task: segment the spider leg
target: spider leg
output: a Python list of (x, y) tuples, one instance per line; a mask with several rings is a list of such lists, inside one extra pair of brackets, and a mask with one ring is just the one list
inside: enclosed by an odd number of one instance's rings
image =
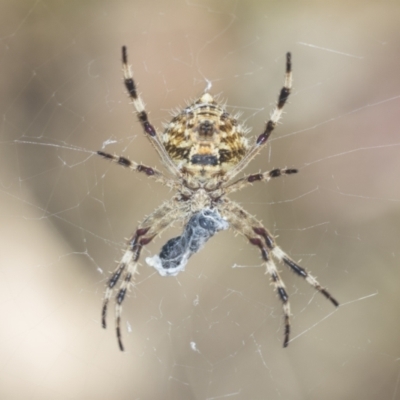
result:
[(135, 82), (132, 74), (131, 67), (128, 63), (127, 50), (126, 46), (122, 46), (122, 58), (124, 81), (128, 94), (134, 106), (140, 123), (148, 139), (157, 152), (164, 163), (171, 173), (179, 176), (179, 171), (168, 155), (154, 127), (149, 121), (147, 112), (146, 112), (144, 103), (140, 95), (138, 94)]
[(145, 166), (146, 165), (139, 164), (125, 157), (121, 156), (114, 155), (101, 151), (97, 151), (97, 154), (104, 158), (113, 162), (117, 163), (117, 164), (135, 171), (143, 173), (149, 177), (153, 178), (157, 181), (168, 187), (177, 189), (179, 186), (175, 180), (167, 178), (160, 172), (154, 168)]
[(106, 321), (108, 304), (113, 294), (116, 285), (123, 275), (122, 281), (117, 292), (115, 308), (116, 332), (119, 346), (121, 351), (125, 350), (122, 343), (121, 324), (122, 304), (135, 276), (138, 272), (139, 259), (142, 247), (150, 243), (152, 239), (158, 235), (165, 229), (182, 216), (182, 207), (177, 203), (177, 199), (174, 198), (162, 205), (146, 218), (138, 227), (128, 242), (128, 246), (120, 262), (108, 281), (106, 291), (104, 297), (102, 311), (102, 326), (106, 329)]
[(318, 291), (331, 301), (334, 306), (340, 305), (330, 294), (326, 289), (321, 286), (314, 276), (310, 274), (303, 268), (296, 263), (284, 252), (277, 246), (273, 237), (262, 224), (237, 204), (229, 200), (225, 199), (223, 204), (217, 208), (220, 213), (229, 223), (234, 230), (248, 238), (251, 244), (260, 248), (262, 258), (266, 266), (266, 271), (270, 276), (273, 284), (283, 304), (285, 330), (283, 347), (288, 347), (290, 336), (290, 310), (289, 297), (286, 291), (284, 283), (279, 274), (270, 254), (285, 264), (294, 272), (303, 278)]
[(261, 181), (268, 182), (272, 178), (280, 177), (280, 176), (293, 174), (298, 172), (298, 170), (293, 168), (284, 168), (282, 169), (274, 169), (263, 173), (253, 174), (244, 177), (234, 182), (227, 185), (224, 190), (225, 194), (229, 194), (233, 192), (238, 191), (252, 184), (252, 183)]
[(305, 269), (298, 264), (284, 252), (281, 248), (277, 246), (273, 237), (259, 222), (259, 226), (253, 226), (253, 231), (264, 239), (265, 242), (271, 251), (273, 256), (290, 268), (295, 273), (303, 278), (312, 286), (319, 292), (327, 298), (335, 307), (339, 307), (339, 302), (323, 287), (319, 283), (316, 278), (312, 275)]
[(255, 142), (246, 154), (236, 166), (229, 171), (226, 175), (228, 181), (242, 171), (260, 151), (266, 144), (272, 132), (275, 128), (282, 115), (284, 105), (285, 105), (290, 94), (292, 86), (292, 72), (291, 53), (286, 53), (286, 68), (284, 84), (279, 94), (277, 103), (269, 119), (266, 123), (263, 133), (259, 135)]

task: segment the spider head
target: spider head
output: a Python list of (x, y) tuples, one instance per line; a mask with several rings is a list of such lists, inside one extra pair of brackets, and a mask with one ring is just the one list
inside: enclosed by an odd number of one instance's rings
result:
[(197, 175), (206, 179), (213, 175), (224, 173), (240, 161), (248, 148), (247, 140), (244, 136), (245, 129), (209, 93), (204, 93), (202, 96), (174, 117), (172, 121), (168, 124), (162, 138), (164, 145), (172, 160), (183, 169), (188, 172)]

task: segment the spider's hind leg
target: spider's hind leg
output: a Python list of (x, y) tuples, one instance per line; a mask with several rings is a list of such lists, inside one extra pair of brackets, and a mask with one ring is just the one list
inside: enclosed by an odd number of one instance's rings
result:
[(292, 87), (292, 60), (291, 53), (286, 53), (286, 66), (284, 84), (280, 91), (276, 105), (271, 114), (270, 119), (266, 122), (264, 130), (258, 137), (245, 155), (237, 165), (226, 174), (227, 179), (229, 180), (242, 171), (260, 151), (266, 144), (271, 134), (274, 130), (282, 115), (283, 109), (290, 95)]

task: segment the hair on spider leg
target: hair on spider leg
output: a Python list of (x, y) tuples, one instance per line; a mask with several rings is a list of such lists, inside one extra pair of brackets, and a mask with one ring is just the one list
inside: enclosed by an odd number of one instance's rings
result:
[(220, 215), (218, 211), (206, 208), (194, 214), (185, 226), (182, 235), (171, 239), (162, 247), (159, 255), (155, 255), (152, 257), (146, 257), (146, 263), (150, 266), (154, 267), (162, 276), (176, 276), (179, 272), (183, 271), (190, 257), (199, 251), (212, 236), (219, 231), (229, 229), (229, 224)]

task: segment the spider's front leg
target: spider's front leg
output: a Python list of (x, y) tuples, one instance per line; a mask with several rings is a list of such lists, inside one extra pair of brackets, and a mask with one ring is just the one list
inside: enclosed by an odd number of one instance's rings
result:
[(290, 336), (290, 309), (289, 298), (284, 283), (279, 274), (271, 255), (289, 267), (294, 272), (303, 278), (312, 286), (329, 300), (335, 307), (339, 306), (339, 304), (326, 289), (322, 287), (316, 279), (303, 268), (299, 265), (277, 246), (273, 237), (263, 225), (255, 218), (237, 204), (229, 200), (225, 199), (223, 204), (218, 207), (220, 213), (229, 223), (232, 228), (237, 232), (247, 237), (251, 244), (256, 246), (260, 249), (262, 258), (266, 265), (266, 271), (270, 276), (274, 286), (283, 304), (285, 330), (284, 333), (284, 347), (288, 347)]
[(106, 329), (106, 320), (108, 304), (113, 294), (115, 287), (123, 274), (123, 278), (116, 296), (115, 312), (116, 328), (116, 332), (120, 350), (125, 350), (122, 343), (121, 324), (122, 304), (134, 277), (138, 272), (139, 259), (142, 248), (151, 242), (151, 240), (178, 219), (182, 217), (181, 207), (175, 197), (158, 208), (139, 225), (136, 231), (128, 242), (128, 246), (118, 266), (112, 274), (108, 282), (103, 302), (102, 313), (102, 326)]

